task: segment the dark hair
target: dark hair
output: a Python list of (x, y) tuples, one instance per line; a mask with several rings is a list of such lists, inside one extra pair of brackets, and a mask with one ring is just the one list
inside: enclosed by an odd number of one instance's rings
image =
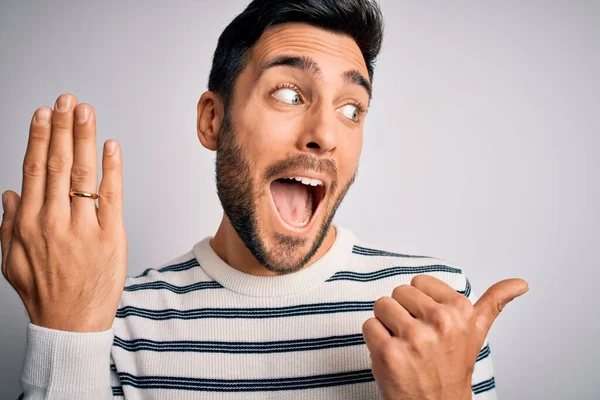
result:
[(289, 22), (302, 22), (334, 32), (348, 35), (356, 42), (364, 58), (370, 80), (372, 81), (375, 60), (380, 50), (383, 37), (383, 19), (380, 8), (374, 0), (253, 0), (242, 13), (237, 16), (225, 29), (220, 36), (214, 55), (208, 85), (208, 89), (222, 96), (226, 108), (230, 101), (233, 91), (234, 83), (246, 64), (249, 51), (268, 27)]

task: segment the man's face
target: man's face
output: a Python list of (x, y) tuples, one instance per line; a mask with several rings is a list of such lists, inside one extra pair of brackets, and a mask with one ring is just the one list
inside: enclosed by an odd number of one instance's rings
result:
[(336, 210), (354, 180), (362, 146), (364, 115), (370, 99), (370, 87), (366, 65), (359, 48), (351, 38), (304, 24), (292, 23), (275, 26), (266, 31), (252, 49), (247, 65), (236, 81), (232, 100), (217, 140), (217, 190), (226, 215), (237, 233), (257, 260), (270, 271), (286, 274), (299, 270), (312, 258), (325, 238)]

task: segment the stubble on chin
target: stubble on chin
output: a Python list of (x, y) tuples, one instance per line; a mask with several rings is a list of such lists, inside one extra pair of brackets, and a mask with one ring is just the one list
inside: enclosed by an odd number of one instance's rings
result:
[(270, 262), (263, 266), (269, 271), (281, 274), (296, 272), (304, 267), (306, 263), (303, 262), (306, 244), (309, 238), (299, 238), (277, 232), (272, 235), (273, 244), (268, 244), (263, 239), (262, 243), (267, 247), (265, 252)]

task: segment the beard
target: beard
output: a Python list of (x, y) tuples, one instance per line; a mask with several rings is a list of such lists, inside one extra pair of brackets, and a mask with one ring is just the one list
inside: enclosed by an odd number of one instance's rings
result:
[[(304, 267), (318, 251), (328, 233), (335, 214), (347, 192), (355, 181), (357, 170), (340, 191), (329, 210), (325, 214), (317, 235), (312, 240), (312, 245), (300, 255), (310, 238), (300, 238), (276, 232), (273, 238), (275, 243), (269, 246), (261, 230), (257, 204), (261, 197), (270, 193), (258, 193), (257, 186), (252, 173), (253, 167), (242, 147), (237, 143), (229, 112), (226, 107), (223, 124), (217, 137), (216, 164), (216, 177), (217, 193), (224, 211), (236, 233), (256, 260), (268, 270), (280, 274), (296, 272)], [(337, 168), (332, 160), (321, 160), (304, 153), (274, 163), (267, 167), (264, 176), (264, 184), (268, 183), (275, 177), (293, 169), (307, 169), (325, 173), (331, 178), (330, 188), (321, 202), (327, 201), (322, 207), (332, 202), (331, 198), (335, 193), (337, 186)]]

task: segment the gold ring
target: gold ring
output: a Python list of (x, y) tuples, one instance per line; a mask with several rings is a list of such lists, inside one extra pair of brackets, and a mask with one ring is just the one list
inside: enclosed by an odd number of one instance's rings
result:
[(90, 193), (77, 191), (70, 191), (69, 194), (71, 197), (75, 196), (88, 198), (97, 199), (99, 198), (99, 195), (94, 193)]

